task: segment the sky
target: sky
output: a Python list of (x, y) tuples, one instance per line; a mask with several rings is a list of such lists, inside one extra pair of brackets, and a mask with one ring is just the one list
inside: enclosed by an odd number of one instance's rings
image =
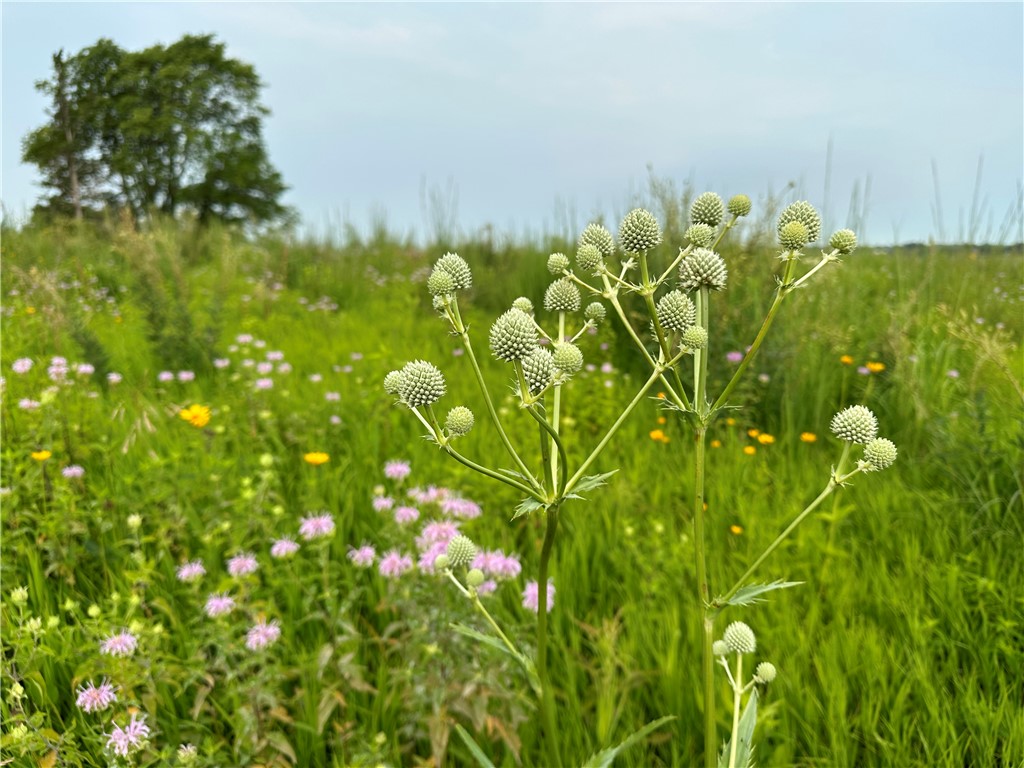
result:
[[(1024, 166), (1024, 3), (432, 3), (56, 3), (2, 2), (2, 203), (8, 215), (24, 218), (40, 192), (36, 168), (20, 163), (21, 139), (46, 119), (47, 100), (32, 84), (49, 76), (53, 51), (75, 52), (106, 36), (128, 50), (173, 42), (185, 34), (213, 33), (233, 57), (253, 64), (264, 81), (265, 137), (271, 160), (290, 188), (283, 200), (299, 212), (306, 232), (330, 237), (347, 222), (364, 231), (381, 218), (397, 234), (429, 235), (444, 217), (469, 237), (486, 225), (515, 235), (574, 234), (598, 214), (616, 222), (646, 191), (649, 175), (729, 196), (743, 192), (755, 201), (796, 184), (787, 194), (824, 208), (826, 227), (846, 227), (853, 194), (859, 195), (866, 211), (859, 234), (866, 243), (954, 240), (966, 229), (972, 205), (980, 211), (978, 237), (996, 239), (1008, 211), (1016, 211)], [(942, 209), (941, 229), (934, 211), (937, 199)], [(829, 142), (832, 172), (825, 183)]]

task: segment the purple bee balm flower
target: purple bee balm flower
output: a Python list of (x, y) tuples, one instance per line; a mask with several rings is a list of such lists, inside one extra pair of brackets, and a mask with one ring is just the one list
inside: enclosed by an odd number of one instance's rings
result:
[(335, 529), (335, 525), (331, 516), (327, 514), (316, 516), (301, 519), (299, 532), (302, 537), (308, 540), (332, 535)]
[(258, 390), (268, 390), (273, 388), (274, 384), (273, 380), (269, 378), (258, 378), (255, 382), (255, 388)]
[(496, 581), (492, 580), (486, 580), (476, 588), (477, 594), (480, 596), (488, 595), (496, 591), (498, 585)]
[(114, 372), (109, 372), (106, 377), (109, 384), (113, 385), (117, 385), (123, 381), (123, 377), (120, 373)]
[(397, 524), (404, 525), (416, 521), (419, 517), (420, 513), (415, 507), (405, 506), (399, 506), (394, 513), (394, 519)]
[(336, 415), (331, 415), (329, 418), (329, 423), (336, 426), (341, 424), (342, 420), (340, 416)]
[(40, 402), (28, 398), (24, 398), (19, 400), (18, 407), (23, 410), (37, 410), (40, 406)]
[(230, 366), (230, 360), (226, 358), (216, 358), (213, 362), (215, 368), (220, 369), (224, 369)]
[(954, 369), (951, 369), (946, 372), (947, 377), (954, 379), (959, 378), (960, 374), (958, 370)]
[(75, 703), (81, 710), (87, 713), (104, 710), (117, 700), (116, 689), (105, 678), (98, 687), (91, 682), (78, 688), (78, 695)]
[(164, 383), (165, 382), (170, 382), (174, 380), (174, 373), (170, 371), (162, 371), (157, 375), (158, 382)]
[(288, 557), (298, 551), (300, 545), (289, 539), (285, 538), (276, 540), (273, 544), (270, 551), (271, 556), (278, 559)]
[(383, 576), (389, 578), (398, 578), (405, 573), (412, 569), (414, 565), (412, 558), (408, 555), (403, 556), (396, 550), (391, 550), (383, 556), (379, 565), (379, 573)]
[(382, 511), (389, 511), (394, 505), (394, 499), (384, 496), (374, 498), (372, 503), (375, 510), (379, 512)]
[(176, 576), (179, 581), (186, 582), (192, 582), (201, 578), (206, 572), (205, 568), (201, 560), (194, 560), (183, 564), (177, 570)]
[(285, 374), (289, 374), (292, 370), (292, 365), (286, 362), (278, 364), (277, 369), (278, 373)]
[(81, 363), (76, 366), (76, 374), (83, 376), (87, 376), (91, 375), (95, 373), (95, 367), (88, 363)]
[(743, 360), (744, 354), (739, 351), (729, 351), (726, 356), (727, 361), (734, 364), (738, 364)]
[(274, 368), (273, 363), (267, 362), (261, 362), (256, 365), (257, 373), (262, 376), (265, 376), (273, 372)]
[(442, 500), (440, 506), (442, 512), (453, 517), (465, 519), (475, 519), (481, 515), (481, 508), (473, 501), (466, 499), (456, 497)]
[(259, 650), (275, 642), (279, 639), (281, 632), (279, 624), (276, 620), (267, 623), (265, 619), (260, 619), (257, 623), (248, 630), (245, 643), (246, 647), (253, 651)]
[(318, 373), (313, 373), (315, 374), (310, 374), (308, 378), (310, 382), (317, 383), (322, 382), (322, 375)]
[(227, 566), (230, 576), (238, 577), (250, 574), (256, 571), (258, 567), (258, 563), (254, 555), (250, 553), (242, 553), (228, 560)]
[(137, 648), (138, 643), (136, 637), (131, 633), (126, 630), (124, 630), (107, 638), (101, 643), (100, 651), (102, 654), (120, 657), (132, 655)]
[(435, 573), (435, 562), (437, 557), (447, 552), (447, 542), (438, 542), (431, 545), (430, 547), (423, 551), (419, 558), (418, 563), (420, 570), (431, 575)]
[(340, 393), (336, 392), (326, 392), (325, 395), (325, 400), (329, 402), (336, 402), (340, 401), (341, 397), (340, 398)]
[(446, 545), (453, 537), (459, 533), (459, 523), (452, 521), (436, 521), (427, 524), (422, 530), (420, 535), (416, 540), (416, 547), (422, 551), (429, 549), (433, 544), (442, 543)]
[(86, 471), (79, 465), (73, 465), (75, 464), (64, 467), (61, 471), (63, 476), (68, 479), (77, 479), (83, 477)]
[(28, 372), (33, 366), (33, 360), (26, 358), (18, 358), (12, 365), (12, 370), (18, 374), (23, 374)]
[[(536, 613), (539, 611), (539, 599), (538, 584), (535, 580), (527, 583), (522, 595), (523, 598), (522, 603), (523, 607)], [(555, 590), (552, 580), (549, 579), (547, 586), (547, 612), (551, 611), (554, 602)]]
[(408, 461), (392, 460), (387, 462), (384, 467), (384, 474), (386, 478), (396, 480), (402, 480), (410, 474), (411, 467)]
[(135, 750), (141, 748), (150, 733), (150, 729), (144, 722), (145, 716), (138, 718), (133, 714), (128, 725), (123, 728), (115, 725), (108, 737), (107, 747), (116, 755), (126, 757)]
[(268, 361), (274, 362), (278, 362), (284, 360), (284, 352), (275, 350), (273, 351), (268, 351), (265, 356)]
[(205, 612), (211, 619), (231, 612), (236, 606), (235, 600), (231, 597), (224, 593), (217, 593), (209, 595), (204, 608)]
[(365, 568), (372, 566), (376, 556), (376, 552), (372, 546), (364, 545), (357, 549), (351, 549), (348, 553), (348, 557), (356, 566)]
[(236, 336), (235, 341), (239, 344), (251, 344), (254, 340), (254, 338), (251, 334), (245, 333)]

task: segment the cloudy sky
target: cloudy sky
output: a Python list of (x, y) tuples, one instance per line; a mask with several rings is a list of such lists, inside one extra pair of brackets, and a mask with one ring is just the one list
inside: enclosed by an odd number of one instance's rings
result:
[(584, 225), (595, 212), (616, 219), (646, 185), (649, 164), (658, 176), (723, 194), (748, 193), (753, 198), (795, 181), (801, 196), (824, 205), (827, 143), (834, 144), (827, 221), (845, 226), (852, 192), (870, 182), (865, 237), (877, 243), (926, 239), (939, 234), (932, 212), (936, 197), (932, 168), (937, 169), (946, 238), (956, 238), (961, 213), (971, 208), (980, 157), (983, 168), (977, 203), (997, 233), (1024, 173), (1024, 3), (607, 3), (389, 4), (291, 3), (19, 3), (6, 0), (2, 5), (2, 201), (8, 213), (21, 217), (36, 199), (38, 175), (20, 162), (21, 138), (44, 120), (45, 100), (32, 83), (49, 75), (51, 54), (59, 48), (74, 52), (106, 36), (129, 50), (172, 41), (187, 33), (213, 33), (228, 46), (229, 55), (253, 63), (265, 82), (266, 136), (271, 158), (291, 188), (285, 200), (298, 209), (308, 230), (325, 233), (347, 219), (363, 230), (382, 211), (395, 232), (428, 231), (434, 215), (424, 211), (424, 190), (439, 193), (465, 233), (491, 222), (499, 231), (539, 233)]

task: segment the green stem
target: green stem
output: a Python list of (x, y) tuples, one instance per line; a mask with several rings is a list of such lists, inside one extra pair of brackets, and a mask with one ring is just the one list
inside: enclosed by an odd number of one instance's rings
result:
[(541, 428), (550, 436), (551, 442), (557, 449), (557, 453), (551, 455), (550, 447), (544, 439), (543, 434), (541, 437), (545, 460), (550, 462), (549, 479), (554, 498), (561, 498), (561, 490), (558, 486), (558, 463), (560, 459), (562, 467), (567, 467), (567, 460), (564, 446), (556, 430), (535, 407), (531, 406), (527, 410), (538, 422)]
[(545, 727), (545, 739), (552, 765), (560, 765), (557, 746), (559, 732), (555, 715), (554, 696), (547, 669), (548, 611), (548, 594), (547, 589), (550, 559), (552, 552), (558, 524), (559, 506), (555, 504), (547, 510), (546, 530), (540, 557), (537, 588), (538, 592), (537, 653), (536, 667), (542, 690), (541, 705), (543, 711)]
[[(556, 384), (553, 388), (553, 397), (551, 426), (553, 431), (552, 440), (558, 450), (558, 454), (553, 454), (551, 459), (552, 467), (552, 475), (557, 486), (559, 475), (559, 458), (561, 458), (561, 465), (563, 476), (568, 467), (565, 461), (565, 452), (558, 437), (560, 429), (561, 384)], [(562, 343), (565, 337), (565, 312), (558, 312), (558, 344)]]
[(742, 654), (737, 654), (737, 659), (736, 674), (733, 687), (734, 691), (733, 717), (732, 734), (730, 741), (730, 755), (728, 764), (729, 768), (735, 768), (737, 755), (739, 736), (738, 732), (743, 688), (741, 684), (742, 680), (743, 659)]
[(693, 532), (695, 547), (695, 574), (698, 585), (698, 596), (702, 609), (702, 628), (703, 632), (702, 655), (702, 665), (704, 689), (704, 732), (705, 764), (706, 768), (714, 768), (717, 749), (714, 684), (714, 658), (712, 650), (715, 614), (709, 611), (710, 591), (706, 561), (705, 514), (705, 484), (706, 428), (702, 423), (695, 432), (695, 480), (693, 504)]
[[(694, 373), (694, 407), (699, 418), (703, 422), (708, 413), (706, 392), (709, 350), (708, 345), (701, 349), (695, 350)], [(698, 325), (708, 332), (709, 345), (710, 343), (709, 314), (709, 289), (702, 285), (695, 294), (697, 321)]]
[[(650, 282), (646, 250), (640, 254), (641, 282), (643, 298), (654, 328), (662, 354), (661, 358), (666, 360), (672, 357), (671, 348), (663, 327), (658, 319), (657, 310), (653, 298), (653, 293), (658, 285)], [(685, 391), (677, 369), (673, 365), (670, 369), (679, 391), (685, 395)]]

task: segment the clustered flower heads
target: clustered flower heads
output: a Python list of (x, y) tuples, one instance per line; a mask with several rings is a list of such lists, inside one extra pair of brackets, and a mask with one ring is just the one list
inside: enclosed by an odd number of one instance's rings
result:
[(567, 256), (561, 252), (551, 253), (548, 259), (547, 266), (548, 270), (554, 275), (560, 275), (570, 268), (570, 262)]
[(684, 258), (679, 268), (680, 286), (685, 292), (692, 292), (702, 287), (719, 292), (725, 288), (728, 276), (728, 272), (725, 262), (719, 254), (707, 248), (696, 248)]
[(619, 230), (619, 238), (624, 251), (632, 253), (640, 253), (651, 249), (660, 244), (662, 237), (660, 226), (653, 214), (644, 209), (636, 208), (629, 212), (621, 222)]
[(674, 290), (664, 295), (658, 302), (656, 309), (659, 323), (665, 328), (669, 330), (681, 332), (696, 324), (696, 309), (694, 304), (685, 294), (678, 290)]
[(472, 285), (472, 274), (469, 266), (466, 261), (456, 254), (452, 253), (447, 253), (435, 263), (433, 275), (439, 271), (447, 273), (451, 277), (454, 288), (450, 291), (469, 289)]
[(725, 207), (721, 197), (713, 192), (704, 192), (694, 199), (690, 208), (690, 219), (693, 224), (703, 224), (712, 227), (717, 227), (724, 218)]
[(578, 287), (568, 278), (562, 278), (552, 283), (545, 292), (544, 303), (545, 310), (552, 312), (578, 312), (581, 306), (581, 295)]
[(683, 236), (696, 247), (709, 247), (713, 242), (715, 235), (715, 228), (708, 224), (702, 223), (696, 223), (687, 228)]
[(391, 372), (385, 378), (385, 390), (392, 394), (397, 394), (402, 402), (412, 408), (431, 405), (439, 400), (446, 393), (446, 383), (443, 375), (439, 369), (429, 362), (420, 360), (407, 363), (399, 372)]
[(578, 241), (578, 249), (577, 258), (580, 259), (580, 252), (588, 245), (596, 248), (598, 261), (605, 258), (612, 256), (614, 252), (614, 241), (612, 235), (606, 228), (599, 224), (595, 223), (591, 223), (585, 228)]
[(833, 433), (841, 440), (858, 444), (867, 444), (877, 437), (878, 425), (877, 419), (870, 409), (862, 405), (852, 405), (842, 410), (833, 417), (830, 426)]
[(537, 330), (532, 317), (521, 310), (513, 308), (502, 314), (492, 325), (489, 336), (491, 349), (497, 358), (507, 362), (522, 360), (537, 346), (538, 340)]
[(777, 222), (777, 231), (781, 242), (785, 227), (791, 222), (797, 221), (803, 224), (807, 231), (807, 243), (816, 242), (821, 235), (821, 217), (814, 207), (808, 201), (796, 201), (783, 210)]

